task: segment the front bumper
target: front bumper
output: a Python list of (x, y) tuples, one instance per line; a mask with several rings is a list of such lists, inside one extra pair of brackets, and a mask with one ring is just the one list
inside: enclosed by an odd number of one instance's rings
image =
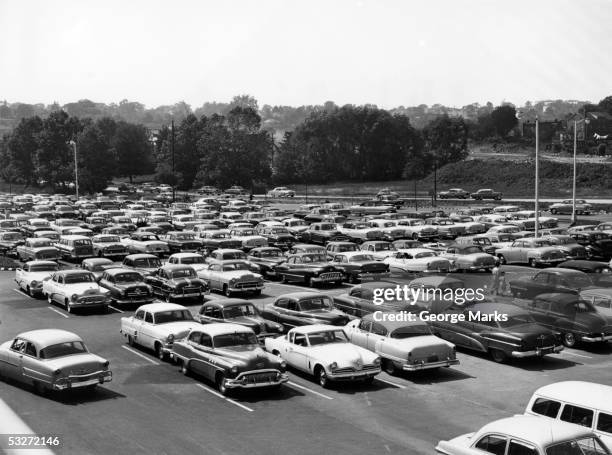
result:
[(525, 351), (512, 351), (510, 355), (514, 358), (542, 357), (547, 354), (555, 354), (560, 352), (565, 348), (559, 345), (560, 346), (555, 346), (545, 347), (541, 348), (539, 347), (533, 350)]
[(453, 365), (456, 365), (460, 363), (458, 359), (449, 359), (440, 361), (433, 362), (429, 362), (421, 361), (417, 363), (411, 364), (407, 364), (409, 363), (403, 365), (402, 370), (407, 371), (417, 371), (437, 368), (442, 367), (449, 367)]
[(263, 290), (264, 288), (264, 284), (263, 282), (252, 285), (242, 286), (239, 287), (235, 285), (237, 284), (230, 284), (229, 287), (229, 291), (238, 293), (241, 292), (250, 292), (254, 291)]
[(147, 304), (153, 302), (154, 298), (153, 296), (146, 296), (142, 297), (137, 297), (139, 298), (134, 297), (130, 298), (131, 297), (123, 297), (115, 300), (115, 303), (120, 304)]
[(60, 390), (72, 389), (90, 386), (112, 381), (112, 372), (107, 370), (83, 375), (71, 375), (67, 377), (58, 379), (52, 383), (52, 388), (55, 390)]
[(538, 258), (534, 258), (536, 264), (551, 265), (557, 265), (565, 261), (567, 259), (565, 258), (554, 258), (548, 259)]
[(357, 275), (360, 280), (377, 280), (390, 277), (390, 272), (363, 272), (365, 273), (360, 273)]
[(355, 370), (348, 372), (327, 372), (327, 375), (330, 380), (339, 381), (346, 381), (359, 380), (375, 376), (381, 372), (380, 366), (377, 368), (371, 368), (360, 370)]
[(175, 299), (188, 298), (201, 297), (210, 293), (209, 289), (204, 291), (190, 292), (170, 292), (169, 295), (170, 298), (177, 298)]
[(239, 374), (235, 379), (226, 379), (225, 387), (230, 388), (256, 388), (277, 386), (288, 381), (289, 380), (288, 375), (277, 370), (255, 370)]
[(581, 341), (586, 342), (604, 342), (612, 340), (612, 335), (608, 335), (602, 334), (601, 335), (589, 334), (589, 336), (585, 336), (581, 337)]

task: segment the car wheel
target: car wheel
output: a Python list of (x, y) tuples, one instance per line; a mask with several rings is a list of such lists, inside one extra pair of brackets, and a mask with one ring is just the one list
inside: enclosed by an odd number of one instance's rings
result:
[(367, 376), (363, 381), (365, 385), (372, 385), (374, 381), (374, 376)]
[(490, 354), (492, 359), (497, 363), (502, 363), (505, 361), (507, 357), (505, 352), (501, 350), (497, 349), (490, 349)]
[(29, 284), (26, 288), (26, 293), (31, 297), (32, 297), (32, 293)]
[(219, 373), (216, 375), (215, 382), (218, 390), (221, 394), (225, 396), (228, 392), (228, 390), (226, 386), (226, 379), (224, 374), (223, 373)]
[(223, 294), (227, 297), (231, 297), (232, 293), (230, 290), (228, 285), (223, 285)]
[(564, 345), (565, 346), (570, 348), (575, 346), (577, 342), (577, 340), (575, 334), (571, 332), (567, 332), (562, 334), (562, 341)]
[(155, 351), (156, 355), (159, 360), (164, 361), (166, 357), (166, 355), (162, 348), (162, 347), (161, 343), (156, 343), (155, 346)]
[(417, 233), (413, 233), (412, 235), (412, 239), (414, 240), (418, 240), (418, 235)]
[(390, 375), (394, 375), (396, 373), (397, 369), (394, 363), (394, 362), (389, 359), (383, 359), (383, 369), (386, 373)]
[(557, 214), (557, 210), (553, 208), (553, 209), (550, 210), (550, 211), (552, 215), (556, 215)]
[(507, 264), (507, 260), (506, 259), (503, 255), (500, 255), (498, 256), (500, 265), (505, 265)]
[(537, 264), (534, 258), (531, 258), (529, 261), (529, 266), (533, 268), (536, 268), (537, 266)]
[(128, 345), (134, 347), (135, 345), (135, 341), (131, 334), (127, 336), (127, 341)]
[(321, 387), (326, 388), (328, 388), (330, 380), (328, 378), (324, 368), (322, 367), (318, 367), (316, 375), (319, 383)]
[(183, 375), (188, 376), (189, 374), (189, 369), (188, 364), (186, 361), (182, 360), (180, 360), (180, 370)]
[(33, 386), (35, 393), (41, 396), (45, 396), (47, 395), (49, 391), (44, 385), (44, 384), (39, 381), (33, 381)]

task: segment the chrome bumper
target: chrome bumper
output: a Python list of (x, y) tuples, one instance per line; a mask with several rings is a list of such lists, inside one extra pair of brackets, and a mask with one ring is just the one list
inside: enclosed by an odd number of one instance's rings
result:
[(55, 390), (61, 390), (72, 389), (110, 382), (112, 379), (112, 371), (102, 371), (84, 375), (71, 375), (64, 378), (60, 378), (53, 382), (52, 387)]
[(512, 351), (511, 356), (515, 358), (540, 357), (547, 354), (553, 354), (561, 352), (565, 348), (562, 346), (550, 346), (552, 347), (538, 348), (534, 349), (536, 350), (524, 351)]
[(375, 376), (381, 372), (380, 368), (376, 369), (371, 369), (340, 373), (328, 372), (327, 371), (327, 375), (330, 380), (346, 380), (348, 381), (353, 380), (357, 380)]
[(581, 341), (588, 342), (603, 342), (612, 340), (612, 335), (606, 335), (602, 334), (601, 336), (591, 337), (583, 337), (582, 336)]
[(442, 367), (449, 367), (453, 365), (456, 365), (460, 363), (458, 359), (447, 359), (447, 360), (425, 363), (424, 361), (414, 364), (404, 364), (401, 370), (408, 371), (417, 371), (437, 368)]
[(287, 374), (278, 372), (275, 377), (273, 381), (249, 382), (248, 376), (254, 373), (251, 372), (247, 373), (243, 373), (234, 379), (226, 379), (225, 387), (230, 388), (251, 388), (270, 387), (279, 385), (283, 383), (288, 382), (289, 379)]

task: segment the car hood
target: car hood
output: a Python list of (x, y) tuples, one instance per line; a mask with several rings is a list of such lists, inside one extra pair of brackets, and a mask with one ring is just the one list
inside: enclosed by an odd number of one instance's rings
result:
[(348, 323), (348, 317), (342, 312), (333, 308), (332, 310), (319, 310), (303, 312), (300, 313), (300, 317), (311, 319), (319, 321), (326, 323), (339, 323), (343, 325)]
[(308, 354), (317, 361), (323, 362), (326, 367), (333, 362), (337, 363), (339, 368), (356, 367), (359, 362), (362, 365), (372, 364), (377, 357), (377, 355), (365, 349), (350, 343), (330, 343), (315, 346), (308, 348)]
[(106, 292), (96, 283), (75, 283), (66, 285), (65, 289), (67, 289), (70, 294), (74, 293), (82, 295), (89, 294), (102, 294)]
[(229, 279), (247, 279), (256, 280), (261, 279), (261, 275), (251, 272), (247, 270), (236, 270), (232, 271), (216, 272), (224, 278)]
[(189, 332), (191, 330), (200, 326), (199, 322), (193, 321), (178, 321), (161, 324), (156, 324), (154, 329), (154, 333), (158, 336), (165, 339), (169, 335), (174, 335), (175, 339), (180, 339), (185, 337)]

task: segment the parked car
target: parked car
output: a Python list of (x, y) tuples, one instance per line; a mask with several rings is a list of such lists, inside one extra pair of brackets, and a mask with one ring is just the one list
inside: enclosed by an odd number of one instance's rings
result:
[(578, 243), (586, 248), (587, 258), (591, 260), (597, 260), (608, 261), (612, 259), (612, 239), (606, 233), (598, 231), (588, 231), (573, 232), (569, 235), (574, 238)]
[(292, 327), (314, 324), (328, 324), (340, 326), (346, 325), (349, 320), (348, 316), (344, 313), (334, 308), (333, 299), (328, 295), (317, 292), (295, 292), (282, 295), (276, 298), (274, 302), (264, 307), (261, 313), (264, 319), (276, 322), (282, 325), (288, 330)]
[(286, 227), (282, 225), (274, 225), (272, 226), (264, 226), (256, 228), (256, 232), (260, 235), (266, 238), (268, 246), (275, 247), (285, 250), (288, 249), (297, 242), (296, 237), (290, 233)]
[(442, 191), (438, 193), (438, 199), (469, 199), (470, 193), (460, 188), (451, 188), (446, 191)]
[[(553, 203), (549, 208), (550, 212), (554, 215), (558, 214), (562, 214), (571, 215), (573, 211), (573, 202), (570, 198), (569, 200), (565, 200), (559, 203)], [(591, 204), (582, 199), (576, 199), (576, 215), (590, 215), (592, 208)]]
[(19, 259), (24, 262), (36, 260), (58, 260), (60, 256), (59, 251), (54, 245), (51, 239), (39, 237), (37, 238), (27, 238), (24, 244), (16, 247), (16, 252)]
[(260, 295), (264, 287), (264, 281), (262, 275), (251, 271), (251, 266), (247, 261), (241, 260), (227, 260), (210, 263), (207, 268), (202, 269), (197, 272), (198, 277), (208, 284), (210, 290), (221, 292), (229, 298), (236, 293), (252, 293), (255, 295)]
[(561, 263), (557, 267), (566, 268), (582, 271), (582, 272), (590, 274), (602, 274), (601, 278), (605, 278), (607, 274), (612, 273), (612, 269), (611, 264), (604, 262), (598, 261), (576, 260), (569, 260)]
[(227, 322), (241, 325), (252, 329), (260, 340), (268, 336), (277, 336), (285, 331), (283, 325), (263, 318), (259, 309), (249, 301), (242, 299), (231, 298), (229, 299), (217, 299), (204, 303), (200, 308), (196, 318), (199, 322), (203, 324)]
[(370, 222), (359, 222), (351, 221), (338, 224), (338, 229), (342, 234), (346, 235), (351, 242), (362, 243), (371, 240), (383, 240), (385, 235), (382, 230), (375, 226)]
[(17, 252), (17, 248), (25, 243), (25, 240), (22, 233), (18, 231), (0, 231), (0, 252), (4, 252), (4, 254), (16, 257), (18, 253)]
[(301, 241), (323, 245), (331, 241), (348, 241), (349, 237), (339, 231), (336, 224), (332, 223), (314, 223), (301, 233), (300, 237)]
[(283, 383), (288, 381), (288, 377), (285, 372), (286, 362), (276, 356), (264, 351), (259, 344), (254, 332), (249, 328), (241, 325), (229, 323), (214, 323), (192, 329), (185, 337), (174, 342), (172, 349), (172, 356), (179, 364), (184, 375), (195, 373), (216, 384), (217, 389), (222, 395), (226, 395), (230, 390), (239, 388), (248, 389), (265, 387), (270, 388), (278, 388)]
[(495, 191), (492, 189), (480, 189), (470, 195), (471, 198), (477, 200), (490, 199), (497, 200), (501, 200), (502, 198), (502, 193), (500, 192)]
[(390, 212), (395, 212), (396, 210), (395, 205), (386, 201), (378, 200), (369, 200), (356, 205), (349, 207), (350, 213), (357, 216), (362, 215), (377, 215)]
[(231, 238), (229, 231), (217, 230), (208, 230), (206, 231), (200, 232), (200, 239), (202, 242), (202, 249), (209, 253), (217, 249), (223, 248), (230, 249), (238, 249), (242, 247), (242, 240)]
[(566, 260), (566, 255), (561, 249), (554, 246), (547, 240), (539, 238), (521, 238), (515, 240), (510, 246), (499, 248), (495, 253), (499, 260), (500, 264), (528, 264), (532, 267), (550, 265), (555, 266)]
[(112, 372), (109, 368), (109, 361), (104, 358), (89, 352), (83, 341), (78, 335), (64, 330), (54, 329), (40, 329), (21, 333), (11, 340), (0, 344), (0, 376), (32, 386), (39, 393), (43, 394), (49, 391), (63, 391), (84, 388), (92, 391), (97, 385), (112, 381)]
[(312, 287), (319, 284), (334, 283), (337, 285), (341, 285), (344, 278), (343, 272), (339, 269), (328, 263), (326, 252), (321, 253), (309, 253), (293, 254), (288, 256), (286, 261), (281, 263), (276, 266), (276, 272), (283, 282), (296, 282), (306, 284)]
[(123, 260), (122, 265), (123, 267), (133, 269), (145, 276), (149, 275), (162, 266), (161, 260), (156, 256), (152, 254), (132, 254), (127, 256)]
[(184, 306), (172, 303), (151, 303), (139, 307), (132, 316), (121, 317), (120, 333), (126, 338), (129, 345), (133, 346), (137, 345), (154, 350), (159, 360), (164, 360), (172, 352), (174, 341), (183, 338), (193, 329), (202, 326), (195, 321), (190, 311)]
[(380, 298), (386, 290), (390, 290), (395, 291), (399, 286), (397, 283), (389, 281), (376, 281), (359, 284), (353, 287), (346, 293), (334, 296), (334, 307), (346, 314), (355, 317), (363, 317), (368, 314), (378, 311), (388, 311), (397, 312), (401, 311), (410, 312), (415, 312), (425, 309), (416, 304), (410, 299), (404, 299), (403, 296), (398, 297), (394, 293), (392, 298), (381, 299), (383, 301), (377, 301), (376, 297)]
[(598, 437), (587, 428), (577, 428), (573, 425), (532, 416), (517, 415), (492, 422), (484, 426), (478, 431), (459, 436), (448, 441), (440, 441), (435, 448), (437, 453), (447, 455), (517, 454), (526, 455), (580, 455), (584, 454), (595, 455), (606, 455), (610, 453)]
[(203, 269), (207, 267), (207, 264), (205, 258), (202, 254), (196, 253), (195, 252), (191, 253), (183, 252), (185, 253), (176, 253), (171, 255), (167, 260), (167, 264), (186, 265), (192, 267), (196, 272)]
[[(375, 353), (382, 358), (382, 367), (387, 373), (392, 375), (400, 371), (418, 371), (443, 367), (448, 367), (459, 364), (454, 345), (434, 335), (431, 328), (425, 322), (418, 320), (411, 322), (402, 322), (402, 313), (388, 313), (380, 312), (376, 318), (371, 314), (366, 316), (362, 319), (356, 319), (348, 323), (344, 330), (351, 343), (358, 345)], [(393, 319), (388, 318), (387, 315), (393, 315)]]
[(51, 277), (53, 273), (58, 271), (59, 267), (57, 263), (52, 261), (35, 260), (27, 262), (21, 267), (16, 269), (15, 276), (15, 281), (18, 287), (24, 291), (29, 295), (33, 297), (42, 295), (43, 282)]
[(565, 253), (567, 259), (579, 260), (586, 259), (587, 255), (586, 248), (578, 243), (574, 238), (568, 235), (543, 235), (542, 238)]
[(342, 271), (346, 280), (350, 283), (354, 284), (366, 280), (378, 280), (389, 277), (389, 265), (376, 260), (373, 256), (365, 252), (358, 251), (356, 252), (349, 252), (334, 254), (331, 261), (335, 268)]
[(107, 290), (110, 300), (113, 305), (132, 305), (136, 304), (141, 305), (153, 302), (154, 297), (152, 288), (145, 281), (144, 277), (139, 273), (131, 269), (117, 267), (104, 271), (98, 282), (99, 285)]
[(89, 258), (81, 261), (81, 269), (88, 271), (94, 274), (97, 281), (102, 275), (104, 271), (110, 268), (116, 267), (115, 263), (111, 260), (107, 258)]
[(568, 347), (573, 347), (581, 342), (588, 343), (607, 342), (612, 339), (612, 319), (602, 314), (589, 302), (580, 298), (579, 296), (566, 293), (551, 293), (547, 294), (540, 294), (531, 301), (523, 304), (538, 323), (553, 330), (561, 332), (564, 345)]
[(170, 231), (159, 236), (160, 240), (166, 243), (168, 246), (170, 254), (184, 252), (191, 253), (199, 251), (202, 247), (202, 241), (196, 237), (195, 232), (181, 231)]
[(336, 242), (329, 242), (325, 247), (326, 253), (327, 251), (327, 256), (328, 260), (331, 260), (335, 254), (348, 252), (359, 251), (359, 246), (355, 243), (348, 241), (340, 241)]
[(361, 244), (360, 246), (360, 250), (365, 253), (371, 254), (376, 260), (383, 261), (387, 257), (391, 256), (395, 251), (395, 249), (391, 243), (386, 241), (369, 241)]
[(135, 232), (131, 234), (129, 238), (122, 238), (121, 241), (127, 249), (129, 254), (143, 253), (148, 254), (154, 254), (159, 256), (163, 256), (169, 254), (170, 250), (167, 243), (163, 241), (156, 235), (151, 233), (141, 232), (137, 233)]
[(168, 302), (179, 299), (194, 299), (203, 300), (205, 295), (209, 292), (209, 287), (206, 282), (198, 278), (196, 271), (188, 265), (174, 264), (166, 264), (145, 277), (145, 281), (152, 289), (153, 294)]
[(448, 259), (440, 257), (435, 251), (427, 248), (415, 248), (411, 249), (403, 249), (393, 253), (382, 261), (388, 265), (391, 272), (421, 272), (425, 273), (436, 272), (448, 273), (451, 269), (451, 263)]
[(556, 267), (540, 271), (532, 277), (521, 277), (514, 280), (510, 280), (509, 284), (512, 294), (516, 297), (524, 299), (532, 299), (541, 294), (556, 293), (567, 293), (576, 294), (583, 290), (596, 288), (595, 284), (587, 274), (583, 272), (566, 268)]
[(481, 270), (486, 271), (490, 271), (496, 266), (497, 262), (495, 257), (487, 253), (478, 245), (469, 245), (453, 244), (448, 247), (445, 252), (441, 253), (440, 257), (450, 260), (452, 269), (456, 271), (476, 271)]
[(247, 257), (249, 262), (258, 266), (259, 273), (266, 278), (274, 278), (278, 276), (276, 269), (276, 266), (285, 261), (286, 259), (281, 250), (281, 249), (273, 247), (262, 247), (252, 249)]
[(536, 319), (527, 310), (511, 304), (495, 302), (484, 302), (466, 306), (455, 303), (441, 311), (433, 307), (431, 312), (446, 315), (444, 319), (438, 317), (429, 323), (437, 334), (444, 339), (458, 346), (484, 353), (488, 353), (495, 362), (503, 362), (510, 358), (542, 357), (549, 354), (555, 354), (563, 350), (561, 339), (557, 330), (540, 325)]
[(381, 371), (381, 361), (380, 357), (364, 348), (355, 345), (349, 342), (342, 328), (321, 324), (292, 328), (286, 335), (275, 338), (266, 338), (265, 345), (267, 351), (282, 358), (289, 366), (315, 376), (322, 387), (328, 387), (332, 381), (353, 381), (360, 380), (371, 383), (376, 375)]
[(43, 281), (42, 293), (48, 300), (49, 304), (56, 303), (63, 306), (68, 312), (72, 312), (76, 309), (89, 308), (101, 308), (106, 311), (110, 302), (106, 291), (97, 284), (94, 274), (88, 271), (74, 269), (76, 270), (61, 270), (53, 273), (49, 279)]
[(124, 257), (128, 254), (128, 250), (122, 242), (120, 237), (116, 235), (106, 234), (99, 234), (92, 237), (93, 255), (99, 257), (109, 257), (120, 258)]

